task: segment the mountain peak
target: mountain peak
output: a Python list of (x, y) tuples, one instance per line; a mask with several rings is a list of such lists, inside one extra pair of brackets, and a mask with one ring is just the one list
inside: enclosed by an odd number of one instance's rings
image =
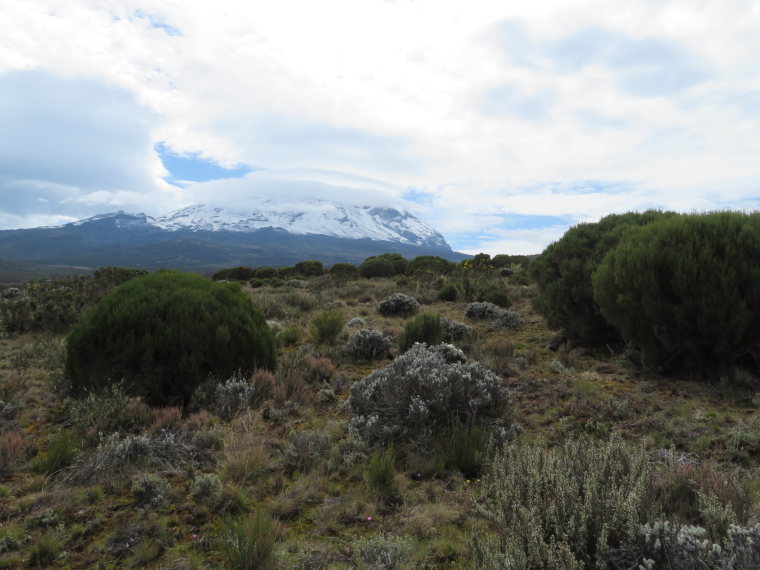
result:
[(153, 223), (164, 230), (221, 231), (252, 232), (266, 227), (281, 228), (294, 235), (306, 235), (310, 234), (352, 239), (368, 239), (439, 248), (450, 249), (442, 235), (434, 229), (408, 211), (388, 206), (356, 206), (315, 198), (303, 198), (295, 199), (270, 197), (257, 199), (246, 210), (227, 208), (205, 204), (194, 204), (157, 218)]

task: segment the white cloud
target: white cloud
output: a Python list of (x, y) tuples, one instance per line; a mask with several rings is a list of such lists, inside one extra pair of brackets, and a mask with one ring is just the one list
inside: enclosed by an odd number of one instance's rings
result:
[[(59, 83), (13, 99), (0, 93), (0, 108), (27, 109), (56, 109), (45, 121), (11, 122), (0, 138), (0, 181), (35, 180), (50, 187), (27, 192), (29, 200), (4, 195), (2, 225), (40, 215), (85, 215), (118, 203), (159, 214), (199, 197), (237, 200), (268, 177), (270, 186), (317, 193), (373, 189), (398, 200), (407, 195), (422, 203), (415, 210), (445, 234), (452, 233), (463, 246), (487, 234), (495, 247), (537, 248), (557, 230), (551, 225), (541, 234), (504, 239), (496, 234), (511, 214), (558, 217), (570, 221), (592, 220), (611, 212), (660, 207), (684, 210), (759, 206), (760, 102), (760, 12), (752, 0), (697, 3), (686, 0), (645, 1), (621, 4), (599, 0), (473, 1), (287, 0), (278, 2), (219, 0), (212, 6), (199, 0), (117, 0), (110, 2), (40, 0), (9, 3), (0, 22), (0, 82), (23, 70), (44, 70), (73, 80), (74, 89)], [(228, 167), (242, 162), (267, 172), (235, 182), (192, 184), (180, 191), (156, 181), (163, 173), (151, 145), (161, 140), (178, 153), (194, 153)]]

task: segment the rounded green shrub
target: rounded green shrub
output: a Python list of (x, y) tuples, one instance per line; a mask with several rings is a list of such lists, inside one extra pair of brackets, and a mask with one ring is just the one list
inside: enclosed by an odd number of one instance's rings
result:
[(249, 297), (236, 284), (213, 281), (198, 275), (163, 270), (128, 282), (103, 299), (77, 324), (68, 337), (65, 370), (75, 392), (99, 391), (113, 383), (123, 381), (122, 387), (132, 395), (140, 396), (153, 405), (187, 404), (195, 388), (210, 377), (229, 378), (236, 372), (247, 375), (259, 368), (273, 369), (276, 362), (275, 341), (262, 313), (253, 307)]
[(359, 268), (359, 275), (364, 278), (383, 277), (393, 277), (396, 273), (392, 261), (383, 257), (371, 257), (364, 261)]
[(568, 230), (560, 240), (548, 246), (540, 256), (531, 262), (529, 270), (539, 287), (540, 293), (534, 300), (534, 308), (544, 315), (550, 328), (561, 331), (576, 343), (603, 343), (618, 339), (618, 332), (601, 313), (594, 299), (591, 281), (592, 276), (607, 253), (616, 247), (625, 229), (631, 226), (642, 226), (676, 214), (651, 210), (643, 213), (630, 213), (606, 216), (596, 223), (581, 223)]
[(353, 264), (345, 262), (340, 262), (332, 265), (329, 270), (329, 274), (335, 278), (349, 280), (358, 278), (358, 268)]
[(442, 257), (429, 255), (423, 255), (417, 257), (408, 263), (405, 271), (406, 275), (412, 276), (418, 273), (437, 275), (446, 275), (452, 271), (452, 264)]
[(647, 364), (699, 373), (715, 372), (731, 376), (737, 364), (755, 366), (760, 344), (760, 257), (760, 214), (718, 213), (669, 217), (646, 226), (629, 228), (622, 237), (618, 246), (606, 256), (593, 277), (593, 293), (604, 317), (622, 332), (623, 337), (639, 346)]
[(457, 300), (458, 292), (455, 285), (449, 283), (445, 285), (439, 290), (438, 295), (439, 300), (446, 302), (454, 302)]

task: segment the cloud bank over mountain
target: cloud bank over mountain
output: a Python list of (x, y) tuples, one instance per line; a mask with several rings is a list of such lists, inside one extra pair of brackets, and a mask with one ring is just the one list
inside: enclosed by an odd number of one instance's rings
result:
[(760, 12), (751, 0), (696, 4), (683, 0), (647, 1), (621, 4), (588, 0), (517, 2), (418, 0), (352, 2), (348, 0), (262, 2), (122, 0), (107, 3), (38, 1), (10, 3), (0, 26), (0, 228), (49, 225), (117, 209), (155, 214), (216, 198), (234, 203), (252, 194), (293, 192), (404, 205), (442, 232), (455, 250), (535, 254), (574, 223), (615, 212), (656, 207), (685, 211), (724, 208), (758, 209), (760, 135)]

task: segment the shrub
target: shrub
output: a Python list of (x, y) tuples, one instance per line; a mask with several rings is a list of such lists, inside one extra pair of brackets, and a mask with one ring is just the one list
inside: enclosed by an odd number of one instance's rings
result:
[(459, 322), (452, 321), (444, 317), (441, 318), (441, 323), (444, 333), (444, 340), (448, 342), (461, 340), (472, 331), (471, 327)]
[(222, 557), (227, 568), (231, 570), (264, 570), (277, 568), (277, 564), (274, 551), (274, 546), (277, 536), (272, 519), (264, 510), (258, 509), (241, 518), (228, 521), (225, 526), (220, 546)]
[(368, 442), (430, 441), (436, 432), (450, 428), (453, 421), (476, 424), (499, 418), (507, 409), (507, 400), (500, 387), (500, 379), (480, 364), (447, 364), (442, 355), (423, 345), (416, 345), (383, 369), (375, 371), (351, 387), (348, 405), (351, 412), (350, 429)]
[(214, 474), (201, 473), (194, 477), (188, 489), (191, 496), (196, 500), (214, 501), (220, 495), (222, 488), (222, 483), (219, 477)]
[(247, 379), (240, 375), (234, 375), (226, 381), (218, 383), (215, 388), (215, 413), (223, 420), (228, 421), (248, 409), (248, 407), (253, 399), (256, 390)]
[(406, 275), (412, 276), (419, 273), (437, 275), (447, 275), (451, 270), (451, 264), (445, 259), (437, 256), (427, 255), (423, 255), (417, 257), (408, 263), (405, 271)]
[(277, 344), (280, 346), (292, 346), (297, 344), (300, 339), (301, 335), (300, 329), (293, 327), (289, 327), (277, 333), (276, 338)]
[(593, 297), (592, 276), (607, 253), (616, 247), (624, 231), (631, 226), (642, 226), (675, 214), (651, 210), (646, 212), (606, 216), (596, 223), (582, 223), (568, 230), (560, 240), (552, 244), (537, 258), (530, 263), (529, 271), (538, 284), (540, 291), (534, 302), (534, 307), (545, 316), (550, 329), (560, 330), (577, 343), (601, 343), (619, 339), (618, 333), (601, 313)]
[(117, 379), (123, 379), (123, 386), (130, 394), (144, 397), (150, 405), (187, 404), (195, 388), (210, 376), (230, 378), (237, 370), (246, 375), (258, 368), (272, 368), (276, 364), (274, 337), (262, 314), (253, 307), (250, 300), (236, 284), (215, 282), (201, 276), (170, 271), (161, 271), (128, 282), (106, 297), (73, 329), (68, 339), (66, 371), (75, 391), (101, 390)]
[(321, 261), (313, 260), (297, 262), (294, 267), (296, 273), (305, 277), (312, 277), (324, 275), (323, 263)]
[(391, 345), (389, 340), (382, 332), (369, 329), (361, 329), (354, 334), (346, 345), (344, 350), (348, 357), (358, 361), (370, 361), (386, 357), (390, 351)]
[(11, 360), (13, 365), (18, 368), (27, 369), (34, 367), (40, 367), (48, 369), (54, 369), (62, 366), (65, 360), (66, 346), (65, 338), (51, 338), (49, 339), (40, 339), (31, 344), (25, 345), (11, 354)]
[(329, 448), (327, 435), (322, 432), (310, 430), (303, 430), (301, 431), (293, 432), (290, 436), (286, 452), (286, 460), (289, 468), (293, 471), (298, 471), (302, 473), (306, 473), (312, 469), (317, 463), (327, 452)]
[(359, 539), (356, 543), (356, 549), (360, 558), (368, 568), (374, 568), (388, 570), (394, 570), (404, 567), (412, 557), (413, 549), (413, 541), (406, 537), (401, 537), (385, 534), (377, 536)]
[(408, 262), (401, 254), (393, 253), (387, 253), (379, 256), (372, 256), (367, 258), (359, 267), (359, 275), (364, 278), (381, 277), (391, 277), (404, 274), (407, 266)]
[(392, 294), (380, 303), (377, 310), (382, 316), (410, 316), (417, 312), (420, 306), (416, 299), (408, 295), (396, 292)]
[(239, 266), (238, 267), (223, 269), (217, 272), (212, 275), (212, 280), (217, 281), (223, 280), (244, 282), (249, 281), (254, 277), (255, 272), (252, 268)]
[(266, 266), (268, 267), (260, 267), (255, 270), (255, 277), (259, 279), (271, 279), (280, 277), (279, 271), (275, 268)]
[(336, 373), (336, 369), (330, 358), (324, 357), (308, 357), (305, 361), (306, 368), (305, 373), (305, 377), (308, 382), (314, 383), (325, 382), (334, 377)]
[(299, 279), (291, 279), (287, 281), (286, 280), (285, 285), (292, 288), (306, 288), (308, 285), (308, 281), (303, 280)]
[(446, 284), (439, 290), (438, 295), (438, 300), (446, 302), (454, 302), (457, 300), (458, 292), (454, 284)]
[(149, 508), (159, 507), (164, 502), (165, 496), (170, 488), (170, 484), (165, 478), (149, 473), (142, 473), (133, 477), (130, 490), (131, 494), (136, 501), (138, 505)]
[(610, 547), (616, 547), (635, 539), (641, 525), (647, 522), (655, 503), (651, 491), (649, 459), (643, 449), (630, 449), (618, 438), (614, 438), (607, 444), (582, 439), (567, 442), (561, 446), (548, 449), (532, 444), (516, 444), (505, 447), (496, 455), (490, 472), (483, 482), (483, 493), (476, 510), (496, 531), (495, 542), (481, 535), (473, 537), (476, 568), (503, 568), (507, 567), (564, 569), (602, 567)]
[(326, 311), (314, 318), (311, 325), (311, 332), (316, 342), (333, 344), (343, 329), (343, 315), (337, 311)]
[(496, 319), (493, 324), (498, 327), (511, 330), (519, 328), (523, 323), (520, 313), (516, 311), (504, 310)]
[(399, 348), (401, 352), (406, 352), (410, 347), (416, 343), (424, 343), (430, 346), (438, 344), (442, 341), (444, 335), (439, 314), (424, 313), (419, 315), (405, 324), (404, 331), (398, 337)]
[(741, 362), (757, 367), (757, 348), (760, 341), (760, 269), (752, 260), (760, 258), (760, 214), (745, 214), (733, 212), (672, 217), (641, 227), (630, 228), (622, 237), (618, 246), (605, 257), (593, 278), (594, 298), (605, 318), (620, 330), (624, 338), (640, 347), (646, 363), (672, 370), (685, 370), (705, 375), (713, 372), (731, 377)]
[(442, 358), (446, 364), (463, 364), (467, 361), (467, 357), (462, 350), (450, 344), (441, 343), (443, 344), (432, 345), (427, 348), (429, 352), (436, 354)]
[(356, 279), (359, 274), (358, 269), (354, 264), (342, 262), (340, 263), (336, 263), (331, 266), (329, 270), (329, 274), (336, 279), (347, 280)]
[(495, 304), (487, 302), (474, 302), (467, 305), (465, 312), (465, 317), (471, 319), (479, 319), (477, 320), (500, 317), (503, 312), (503, 310)]

